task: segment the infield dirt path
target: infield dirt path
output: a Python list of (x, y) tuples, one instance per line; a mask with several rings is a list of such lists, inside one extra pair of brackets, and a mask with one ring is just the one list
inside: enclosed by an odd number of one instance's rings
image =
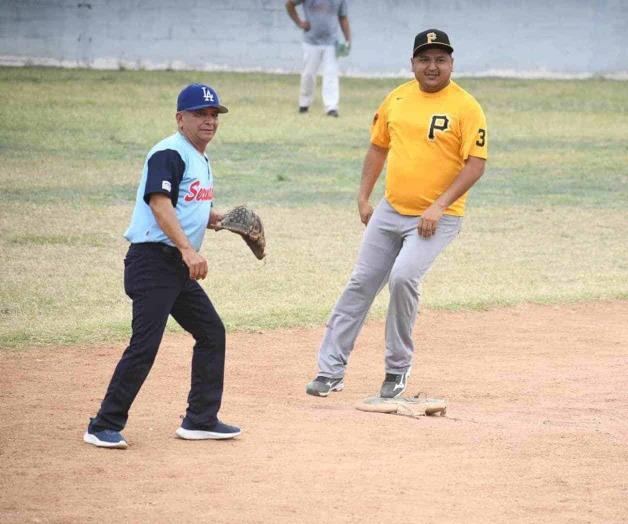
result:
[(0, 352), (0, 522), (202, 522), (206, 523), (443, 522), (628, 522), (628, 302), (602, 302), (555, 307), (529, 306), (487, 312), (423, 313), (416, 328), (417, 357), (409, 389), (449, 399), (448, 417), (410, 418), (356, 411), (355, 402), (378, 391), (383, 375), (383, 323), (371, 321), (360, 335), (346, 378), (346, 390), (322, 400), (304, 395), (304, 386), (315, 372), (315, 356), (324, 328), (229, 335), (226, 385), (221, 418), (244, 428), (242, 436), (232, 441), (188, 442), (173, 438), (187, 396), (191, 338), (167, 335), (153, 370), (133, 407), (125, 435), (131, 446), (125, 451), (96, 449), (81, 442), (88, 417), (94, 413), (123, 347), (56, 348)]

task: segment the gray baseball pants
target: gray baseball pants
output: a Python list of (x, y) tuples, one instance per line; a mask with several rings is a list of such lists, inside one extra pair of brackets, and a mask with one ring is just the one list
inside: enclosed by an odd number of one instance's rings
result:
[(347, 285), (337, 302), (330, 316), (319, 352), (318, 365), (322, 376), (333, 378), (343, 378), (350, 354), (373, 300), (388, 281), (390, 300), (386, 321), (385, 338), (386, 345), (385, 360), (385, 372), (402, 374), (411, 367), (414, 348), (412, 338), (412, 332), (418, 311), (421, 280), (437, 257), (458, 234), (462, 224), (462, 217), (443, 215), (433, 236), (427, 239), (420, 236), (417, 230), (419, 217), (401, 215), (396, 210), (383, 198), (376, 208), (368, 223), (355, 267)]

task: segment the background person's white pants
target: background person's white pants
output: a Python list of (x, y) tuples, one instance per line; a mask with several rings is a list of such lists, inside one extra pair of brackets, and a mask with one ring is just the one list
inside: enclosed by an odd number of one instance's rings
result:
[(299, 104), (300, 107), (309, 107), (313, 101), (316, 82), (316, 76), (322, 63), (322, 74), (323, 78), (322, 89), (322, 97), (324, 106), (326, 112), (338, 109), (339, 99), (339, 74), (338, 63), (335, 51), (335, 46), (320, 46), (303, 43), (304, 63), (303, 71), (301, 77)]

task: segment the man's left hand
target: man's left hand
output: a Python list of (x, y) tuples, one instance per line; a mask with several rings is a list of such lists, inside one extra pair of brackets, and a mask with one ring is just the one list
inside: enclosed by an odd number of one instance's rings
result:
[(422, 215), (420, 218), (417, 229), (420, 236), (424, 238), (429, 238), (435, 234), (438, 223), (444, 212), (444, 209), (436, 203), (433, 203)]
[(208, 229), (212, 229), (216, 231), (220, 230), (221, 229), (220, 224), (224, 216), (223, 214), (216, 211), (212, 209), (210, 216), (208, 225)]

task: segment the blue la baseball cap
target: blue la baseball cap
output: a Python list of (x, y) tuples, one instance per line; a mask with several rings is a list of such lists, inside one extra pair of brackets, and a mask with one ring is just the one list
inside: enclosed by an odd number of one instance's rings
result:
[(177, 103), (177, 111), (190, 111), (205, 108), (217, 108), (219, 113), (227, 113), (228, 109), (224, 106), (220, 105), (220, 101), (217, 92), (209, 86), (197, 83), (193, 83), (182, 89), (178, 96)]

